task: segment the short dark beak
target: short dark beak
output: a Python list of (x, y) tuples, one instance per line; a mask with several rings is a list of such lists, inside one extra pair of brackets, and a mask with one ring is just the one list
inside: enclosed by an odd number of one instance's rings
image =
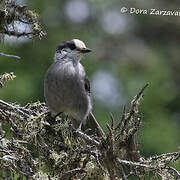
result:
[(83, 53), (88, 53), (92, 51), (92, 50), (88, 48), (83, 48), (85, 49), (81, 49), (80, 52)]

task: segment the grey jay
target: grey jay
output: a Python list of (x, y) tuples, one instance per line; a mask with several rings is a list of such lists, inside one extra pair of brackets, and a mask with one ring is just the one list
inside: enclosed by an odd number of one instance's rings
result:
[(81, 126), (84, 125), (85, 129), (89, 128), (93, 130), (96, 130), (98, 134), (105, 135), (92, 113), (92, 105), (90, 88), (90, 84), (84, 68), (80, 62), (81, 59), (85, 53), (91, 52), (91, 49), (87, 48), (82, 41), (77, 39), (72, 40), (68, 40), (63, 42), (57, 46), (54, 58), (54, 62), (49, 68), (46, 74), (44, 84), (44, 92), (45, 98), (50, 110), (52, 118), (53, 117), (62, 112), (65, 112), (73, 118), (72, 122), (73, 126), (79, 130), (81, 130)]

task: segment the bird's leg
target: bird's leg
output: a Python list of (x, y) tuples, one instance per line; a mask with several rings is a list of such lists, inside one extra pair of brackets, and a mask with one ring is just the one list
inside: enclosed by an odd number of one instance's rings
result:
[(54, 125), (57, 124), (56, 119), (56, 117), (60, 115), (61, 114), (63, 113), (61, 112), (59, 113), (54, 116), (53, 117), (50, 113), (49, 115), (49, 119), (48, 117), (47, 121), (50, 125)]
[(62, 112), (60, 112), (53, 117), (56, 119), (56, 117), (62, 114)]
[(60, 122), (60, 120), (56, 120), (57, 117), (63, 113), (64, 112), (60, 112), (58, 113), (54, 116), (55, 124), (61, 123)]
[(81, 128), (83, 123), (83, 119), (81, 119), (79, 127), (78, 126), (77, 131), (81, 131)]
[(45, 118), (45, 122), (46, 121), (51, 125), (55, 124), (55, 117), (52, 116), (50, 112), (48, 112)]

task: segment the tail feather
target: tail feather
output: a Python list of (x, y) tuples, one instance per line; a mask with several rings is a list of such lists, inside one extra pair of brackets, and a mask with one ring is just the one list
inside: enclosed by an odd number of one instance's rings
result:
[(97, 133), (98, 136), (105, 137), (105, 134), (103, 130), (97, 121), (95, 117), (91, 111), (90, 113), (87, 120), (85, 125), (83, 125), (83, 129), (85, 130), (86, 129), (91, 129), (91, 133), (89, 134), (95, 133), (93, 132)]

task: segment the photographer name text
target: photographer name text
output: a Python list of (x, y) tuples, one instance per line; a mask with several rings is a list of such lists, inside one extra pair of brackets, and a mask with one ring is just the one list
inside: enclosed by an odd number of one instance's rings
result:
[(140, 15), (149, 15), (164, 16), (180, 16), (180, 11), (174, 10), (162, 10), (153, 8), (149, 9), (142, 9), (131, 7), (132, 8), (122, 7), (121, 10), (122, 13), (126, 13)]

